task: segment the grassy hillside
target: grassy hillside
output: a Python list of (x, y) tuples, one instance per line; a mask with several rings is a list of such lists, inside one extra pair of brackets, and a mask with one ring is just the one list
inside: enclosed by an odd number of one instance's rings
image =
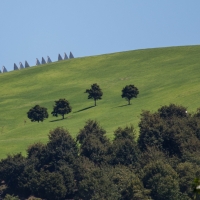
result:
[[(29, 68), (18, 71), (14, 71), (0, 75), (0, 82), (1, 86), (0, 95), (0, 158), (5, 157), (9, 153), (24, 152), (28, 145), (34, 142), (39, 141), (45, 142), (48, 138), (47, 136), (50, 129), (60, 126), (66, 127), (74, 137), (78, 133), (79, 129), (83, 127), (87, 119), (97, 119), (106, 130), (108, 137), (112, 137), (113, 131), (119, 126), (124, 126), (131, 123), (136, 127), (139, 121), (141, 110), (148, 110), (155, 111), (162, 105), (173, 103), (180, 104), (187, 107), (189, 112), (194, 111), (200, 106), (200, 46), (188, 46), (186, 47), (178, 47), (151, 49), (123, 52), (111, 54), (90, 57), (78, 58)], [(42, 123), (33, 123), (28, 120), (26, 114), (29, 109), (37, 104), (48, 108), (50, 114), (54, 101), (60, 98), (66, 98), (70, 103), (72, 107), (72, 112), (62, 121), (60, 117), (56, 118), (51, 116)], [(103, 99), (97, 102), (97, 107), (92, 107), (94, 104), (93, 100), (88, 100), (84, 91), (89, 88), (92, 83), (98, 83), (103, 91)], [(128, 84), (134, 84), (139, 90), (138, 98), (131, 101), (132, 105), (128, 106), (126, 101), (121, 98), (121, 89)], [(26, 119), (26, 124), (23, 123)]]

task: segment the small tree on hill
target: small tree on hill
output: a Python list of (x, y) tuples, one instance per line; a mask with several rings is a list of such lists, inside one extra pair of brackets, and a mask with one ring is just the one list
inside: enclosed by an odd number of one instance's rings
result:
[(103, 94), (103, 93), (98, 84), (97, 83), (93, 83), (95, 84), (91, 85), (91, 89), (86, 89), (85, 93), (88, 93), (88, 99), (94, 99), (95, 103), (95, 107), (96, 105), (96, 100), (99, 100), (103, 98), (101, 98)]
[(137, 96), (139, 93), (139, 92), (138, 88), (133, 85), (126, 85), (122, 90), (122, 96), (121, 94), (122, 98), (124, 98), (128, 101), (128, 105), (130, 105), (130, 100), (133, 98), (137, 98)]
[(28, 111), (27, 114), (28, 117), (32, 122), (37, 121), (37, 122), (41, 121), (41, 122), (46, 118), (48, 118), (48, 115), (47, 108), (43, 107), (41, 107), (38, 105), (35, 106)]
[(69, 113), (73, 110), (72, 109), (69, 103), (66, 99), (60, 99), (57, 101), (55, 101), (55, 106), (54, 104), (53, 111), (51, 113), (52, 115), (57, 117), (59, 115), (57, 114), (62, 115), (62, 119), (64, 119), (64, 115)]

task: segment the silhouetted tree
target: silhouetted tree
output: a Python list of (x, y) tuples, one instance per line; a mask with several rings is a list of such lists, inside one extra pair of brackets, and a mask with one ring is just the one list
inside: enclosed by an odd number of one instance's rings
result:
[(73, 110), (72, 109), (69, 103), (66, 99), (60, 99), (57, 101), (55, 101), (55, 106), (54, 104), (53, 111), (51, 113), (52, 115), (58, 117), (56, 116), (61, 115), (64, 120), (64, 115), (69, 113)]
[(96, 101), (102, 99), (103, 92), (102, 91), (97, 83), (93, 83), (95, 84), (91, 85), (91, 89), (86, 89), (85, 93), (88, 93), (88, 99), (94, 99), (95, 105), (96, 107)]
[(43, 107), (41, 107), (38, 105), (35, 106), (28, 111), (27, 114), (28, 117), (32, 122), (37, 121), (37, 122), (41, 121), (41, 122), (46, 118), (48, 118), (48, 115), (47, 108)]
[(129, 105), (130, 105), (130, 100), (133, 98), (137, 98), (137, 96), (139, 93), (139, 92), (138, 88), (133, 85), (126, 85), (122, 90), (122, 94), (121, 96), (127, 100)]

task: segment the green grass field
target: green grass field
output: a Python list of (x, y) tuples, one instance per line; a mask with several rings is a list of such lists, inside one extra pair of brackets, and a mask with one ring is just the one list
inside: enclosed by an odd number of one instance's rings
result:
[[(48, 136), (49, 130), (59, 126), (66, 127), (74, 137), (83, 126), (88, 119), (94, 119), (99, 121), (101, 125), (107, 132), (108, 137), (112, 138), (114, 130), (118, 127), (133, 124), (137, 129), (141, 111), (146, 110), (155, 111), (161, 106), (171, 103), (180, 104), (187, 107), (189, 112), (194, 112), (200, 105), (200, 46), (187, 46), (185, 47), (177, 47), (150, 49), (124, 52), (88, 57), (72, 59), (39, 66), (32, 67), (18, 71), (13, 71), (8, 73), (0, 74), (0, 83), (1, 87), (0, 94), (0, 158), (4, 158), (7, 154), (21, 152), (25, 155), (25, 151), (28, 145), (38, 141), (45, 142), (48, 140)], [(26, 114), (29, 109), (37, 104), (41, 106), (47, 107), (50, 115), (55, 100), (60, 98), (66, 98), (70, 103), (72, 107), (72, 111), (64, 120), (60, 120), (61, 116), (57, 118), (51, 116), (42, 123), (32, 122), (28, 119)], [(134, 84), (139, 90), (138, 98), (131, 101), (132, 105), (127, 106), (127, 101), (121, 98), (121, 89), (128, 84)], [(92, 107), (94, 104), (93, 100), (88, 100), (84, 90), (89, 89), (92, 83), (99, 84), (103, 92), (103, 99), (97, 102), (97, 107)], [(23, 123), (26, 119), (26, 124)]]

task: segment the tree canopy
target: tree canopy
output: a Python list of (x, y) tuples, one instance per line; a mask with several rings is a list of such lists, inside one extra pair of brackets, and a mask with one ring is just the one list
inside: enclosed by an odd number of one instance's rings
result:
[(122, 90), (122, 94), (121, 96), (127, 100), (129, 105), (130, 105), (130, 100), (133, 98), (137, 98), (137, 96), (139, 93), (139, 92), (138, 88), (133, 85), (126, 85)]
[(55, 101), (55, 106), (54, 104), (53, 111), (51, 113), (52, 115), (58, 117), (56, 116), (61, 115), (62, 117), (62, 119), (64, 119), (64, 115), (69, 113), (73, 110), (72, 109), (69, 103), (66, 99), (60, 99), (57, 101)]
[(28, 147), (26, 157), (21, 154), (10, 155), (0, 161), (0, 199), (38, 199), (34, 197), (51, 200), (80, 199), (91, 199), (142, 200), (153, 199), (158, 200), (162, 199), (171, 200), (191, 200), (199, 195), (200, 160), (199, 156), (200, 152), (200, 124), (199, 109), (194, 113), (186, 113), (186, 108), (181, 106), (171, 104), (168, 106), (163, 106), (155, 112), (143, 111), (139, 124), (140, 132), (138, 140), (136, 131), (133, 126), (119, 127), (114, 132), (114, 137), (112, 141), (106, 137), (106, 132), (96, 120), (88, 120), (75, 138), (64, 128), (58, 127), (50, 131), (47, 143), (43, 144), (39, 142)]
[(97, 100), (101, 100), (103, 95), (103, 93), (100, 87), (97, 83), (93, 83), (95, 84), (91, 85), (91, 89), (86, 89), (85, 93), (88, 93), (88, 99), (94, 99), (95, 105), (96, 107), (96, 102)]
[(32, 122), (37, 121), (37, 122), (41, 121), (41, 122), (46, 118), (48, 118), (48, 115), (47, 108), (43, 107), (41, 107), (38, 105), (35, 106), (28, 111), (27, 114), (28, 117)]

